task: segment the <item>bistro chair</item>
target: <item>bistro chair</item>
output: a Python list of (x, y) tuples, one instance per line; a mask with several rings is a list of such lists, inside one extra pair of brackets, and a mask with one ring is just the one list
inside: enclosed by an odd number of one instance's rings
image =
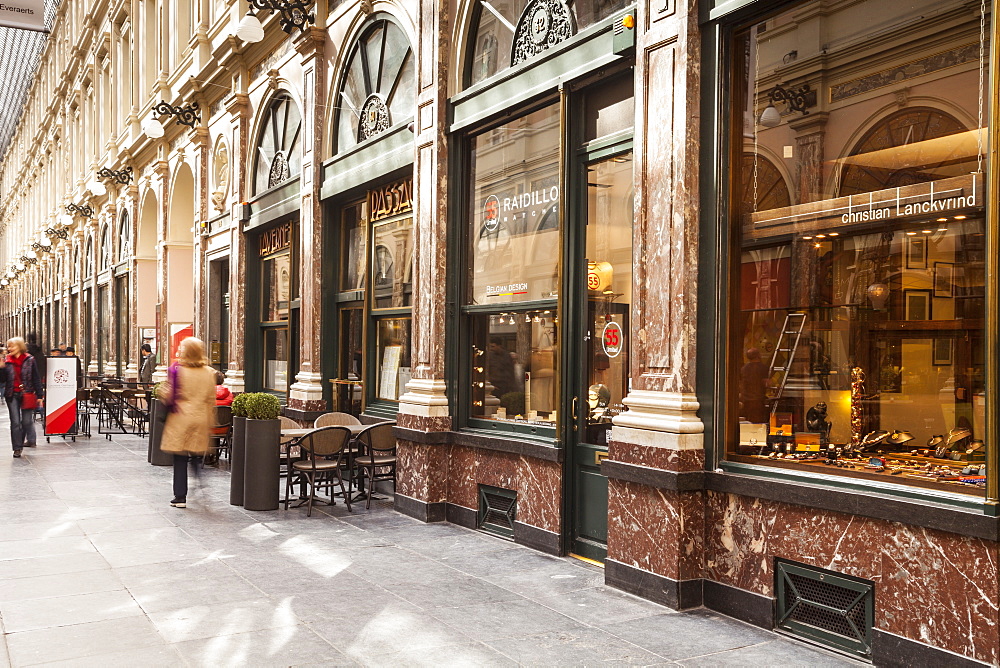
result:
[(309, 489), (307, 517), (311, 516), (311, 511), (317, 491), (322, 488), (328, 488), (330, 498), (329, 505), (335, 505), (334, 497), (335, 493), (334, 483), (338, 484), (348, 510), (351, 510), (350, 492), (345, 488), (342, 472), (345, 464), (346, 448), (351, 438), (351, 431), (338, 425), (318, 429), (301, 438), (298, 443), (304, 458), (291, 463), (286, 481), (285, 498), (285, 509), (287, 509), (292, 486), (296, 482), (305, 484)]
[(357, 425), (361, 424), (360, 420), (356, 417), (347, 413), (341, 412), (328, 412), (316, 418), (314, 425), (315, 429), (328, 426), (336, 426)]
[(217, 462), (223, 453), (230, 458), (230, 453), (232, 430), (232, 410), (230, 406), (215, 406), (215, 419), (211, 431), (211, 436), (212, 444), (215, 450), (215, 461)]
[(356, 439), (359, 445), (360, 454), (354, 458), (354, 466), (368, 479), (366, 509), (370, 509), (375, 482), (385, 480), (392, 480), (394, 494), (396, 483), (396, 439), (393, 433), (394, 422), (387, 422), (374, 425), (359, 434)]

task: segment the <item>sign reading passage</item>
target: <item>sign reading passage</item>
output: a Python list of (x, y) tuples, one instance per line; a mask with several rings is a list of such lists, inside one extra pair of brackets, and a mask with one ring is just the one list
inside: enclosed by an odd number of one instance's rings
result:
[(4, 0), (0, 5), (0, 26), (43, 32), (48, 32), (45, 26), (45, 15), (44, 0)]
[(48, 357), (46, 363), (45, 435), (63, 435), (75, 432), (74, 427), (76, 420), (77, 358)]
[(624, 344), (624, 334), (622, 328), (618, 323), (611, 321), (606, 324), (603, 331), (602, 340), (604, 351), (607, 356), (611, 358), (617, 357), (622, 351)]

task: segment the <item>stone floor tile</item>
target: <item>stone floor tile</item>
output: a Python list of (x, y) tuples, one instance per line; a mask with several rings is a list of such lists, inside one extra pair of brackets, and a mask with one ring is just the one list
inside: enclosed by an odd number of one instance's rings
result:
[(663, 606), (605, 586), (601, 585), (596, 587), (550, 596), (531, 598), (545, 606), (586, 624), (598, 626), (648, 616), (665, 614)]
[(773, 633), (703, 610), (689, 612), (668, 613), (604, 625), (603, 629), (620, 638), (674, 661), (755, 645), (775, 638)]
[(362, 614), (351, 614), (310, 622), (309, 627), (352, 659), (363, 660), (374, 655), (406, 652), (428, 654), (434, 648), (472, 643), (472, 638), (457, 629), (405, 604), (389, 604), (374, 612), (367, 611)]
[(299, 625), (300, 621), (294, 614), (289, 600), (273, 600), (263, 596), (251, 600), (204, 605), (192, 600), (189, 606), (165, 612), (151, 613), (148, 616), (163, 637), (171, 643)]
[(681, 666), (700, 667), (713, 667), (718, 666), (776, 668), (808, 666), (810, 668), (820, 668), (849, 665), (864, 666), (872, 664), (852, 660), (844, 656), (802, 643), (780, 638), (776, 638), (755, 645), (678, 661)]
[(17, 524), (3, 524), (3, 530), (0, 534), (0, 543), (11, 541), (29, 540), (71, 536), (81, 536), (85, 533), (80, 525), (71, 521), (47, 522), (33, 522)]
[(118, 590), (66, 596), (0, 603), (0, 613), (3, 617), (7, 633), (100, 621), (117, 619), (143, 615), (142, 610), (126, 590)]
[(10, 602), (110, 591), (123, 590), (124, 586), (112, 570), (105, 568), (104, 569), (62, 574), (5, 580), (0, 581), (0, 604)]
[(389, 585), (389, 589), (397, 596), (425, 609), (466, 606), (472, 601), (483, 603), (492, 603), (508, 601), (523, 600), (522, 596), (475, 577), (457, 573), (449, 579), (424, 582), (413, 582)]
[(582, 624), (544, 606), (529, 600), (519, 600), (494, 603), (479, 603), (458, 607), (432, 609), (430, 614), (476, 640), (485, 642), (500, 639), (525, 636), (554, 631), (573, 631), (585, 628)]
[(571, 631), (558, 631), (524, 637), (488, 641), (486, 645), (515, 660), (521, 665), (553, 666), (582, 666), (599, 664), (603, 666), (649, 666), (665, 663), (664, 658), (598, 629), (586, 627)]
[(451, 645), (420, 652), (405, 651), (386, 654), (378, 654), (360, 659), (362, 665), (378, 668), (445, 668), (449, 667), (462, 668), (473, 666), (477, 668), (498, 668), (517, 667), (519, 663), (481, 643), (471, 643), (459, 645)]
[(81, 530), (89, 535), (112, 532), (135, 531), (135, 530), (165, 528), (175, 526), (169, 519), (157, 513), (151, 513), (124, 517), (105, 517), (84, 519), (77, 522)]
[(74, 573), (111, 567), (101, 554), (94, 552), (46, 557), (36, 557), (28, 559), (20, 559), (3, 562), (0, 568), (0, 581), (19, 578), (28, 578), (65, 573)]
[(3, 544), (3, 548), (0, 552), (0, 562), (4, 561), (49, 556), (54, 556), (94, 552), (96, 547), (85, 536), (57, 536), (53, 537), (26, 540), (8, 541)]
[(356, 662), (347, 657), (304, 625), (297, 625), (231, 635), (214, 636), (210, 638), (176, 643), (174, 646), (190, 666), (203, 666), (207, 668), (241, 667), (245, 666), (264, 667), (272, 666), (277, 667), (314, 665), (321, 666), (357, 666)]
[(26, 666), (57, 661), (65, 661), (109, 653), (110, 650), (121, 651), (164, 645), (164, 641), (150, 621), (144, 615), (121, 619), (93, 622), (13, 633), (6, 637), (13, 663), (18, 666)]
[(74, 659), (43, 664), (47, 668), (135, 668), (139, 665), (143, 668), (176, 668), (184, 665), (183, 660), (175, 648), (169, 645), (161, 645), (150, 647), (116, 651), (109, 653)]

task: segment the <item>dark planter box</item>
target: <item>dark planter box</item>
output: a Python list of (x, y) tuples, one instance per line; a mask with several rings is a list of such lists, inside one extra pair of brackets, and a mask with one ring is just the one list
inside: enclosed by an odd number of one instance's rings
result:
[(151, 402), (150, 416), (148, 460), (152, 465), (159, 466), (173, 466), (173, 454), (163, 452), (160, 448), (161, 439), (164, 426), (164, 422), (161, 418), (162, 413), (167, 410), (155, 397)]
[(244, 508), (248, 510), (277, 510), (279, 503), (280, 461), (279, 445), (280, 441), (280, 420), (263, 420), (245, 419)]
[(245, 431), (246, 417), (233, 416), (232, 437), (230, 445), (230, 461), (231, 477), (230, 504), (240, 506), (244, 505), (245, 459), (246, 448), (245, 441)]

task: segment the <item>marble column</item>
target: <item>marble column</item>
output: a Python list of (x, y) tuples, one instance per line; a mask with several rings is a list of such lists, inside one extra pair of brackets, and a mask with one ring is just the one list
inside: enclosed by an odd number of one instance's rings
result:
[(138, 379), (139, 369), (138, 362), (139, 348), (142, 344), (138, 331), (138, 288), (137, 284), (138, 270), (138, 262), (136, 256), (138, 237), (139, 211), (139, 191), (138, 184), (134, 180), (127, 188), (126, 203), (124, 208), (129, 214), (129, 226), (128, 235), (130, 242), (130, 252), (127, 259), (128, 293), (127, 327), (129, 328), (129, 336), (127, 340), (131, 341), (131, 349), (124, 351), (128, 357), (128, 364), (125, 371), (126, 378), (130, 380)]
[(164, 150), (161, 146), (159, 159), (154, 166), (153, 188), (157, 193), (158, 206), (156, 223), (157, 235), (156, 256), (157, 264), (156, 272), (157, 288), (157, 365), (153, 374), (153, 382), (166, 380), (170, 361), (169, 329), (167, 313), (168, 285), (168, 250), (167, 246), (169, 218), (169, 166), (164, 157)]
[(196, 301), (193, 320), (193, 335), (206, 342), (206, 355), (210, 354), (208, 347), (208, 319), (207, 315), (208, 283), (207, 268), (205, 259), (208, 246), (208, 236), (202, 233), (202, 224), (209, 219), (209, 195), (210, 183), (209, 160), (211, 149), (211, 142), (208, 128), (204, 125), (200, 125), (189, 133), (196, 152), (195, 159), (195, 193), (197, 200), (195, 204), (194, 237), (193, 249), (194, 255), (194, 294)]
[[(414, 234), (412, 348), (412, 377), (400, 399), (398, 421), (400, 427), (427, 432), (451, 430), (452, 422), (446, 392), (445, 372), (446, 310), (446, 258), (448, 198), (447, 166), (448, 162), (447, 103), (452, 28), (449, 21), (454, 11), (453, 3), (443, 0), (421, 0), (415, 48), (417, 67), (417, 104), (414, 122), (415, 146), (414, 169)], [(439, 445), (399, 440), (397, 493), (425, 504), (440, 504), (447, 500), (449, 449)]]
[[(699, 2), (639, 2), (635, 78), (635, 202), (633, 290), (630, 335), (632, 389), (623, 401), (629, 409), (614, 418), (608, 461), (619, 466), (651, 468), (677, 473), (704, 468), (703, 425), (697, 414), (699, 406), (695, 393), (695, 377), (699, 203), (700, 63)], [(608, 583), (629, 589), (628, 582), (655, 581), (657, 587), (701, 577), (703, 505), (702, 493), (658, 489), (613, 476), (609, 478), (608, 553), (606, 576)], [(679, 597), (676, 592), (662, 601), (675, 605)]]
[[(231, 186), (234, 190), (233, 207), (231, 214), (229, 276), (230, 313), (229, 326), (228, 362), (226, 372), (226, 384), (235, 394), (245, 391), (245, 348), (246, 326), (246, 244), (241, 228), (241, 202), (245, 201), (248, 191), (248, 179), (246, 166), (249, 162), (248, 153), (250, 126), (250, 105), (248, 95), (244, 92), (234, 92), (224, 99), (225, 109), (231, 119), (230, 142), (233, 152)], [(238, 74), (234, 79), (234, 90), (240, 90), (242, 78)]]
[(299, 333), (299, 370), (289, 392), (289, 408), (301, 411), (326, 411), (327, 405), (323, 397), (323, 380), (321, 366), (322, 340), (321, 336), (323, 244), (323, 220), (320, 194), (322, 167), (322, 142), (325, 112), (326, 88), (326, 61), (324, 55), (326, 31), (318, 27), (313, 27), (295, 37), (295, 47), (302, 60), (303, 95), (302, 131), (303, 135), (302, 171), (300, 176), (299, 243), (299, 276), (300, 304)]

